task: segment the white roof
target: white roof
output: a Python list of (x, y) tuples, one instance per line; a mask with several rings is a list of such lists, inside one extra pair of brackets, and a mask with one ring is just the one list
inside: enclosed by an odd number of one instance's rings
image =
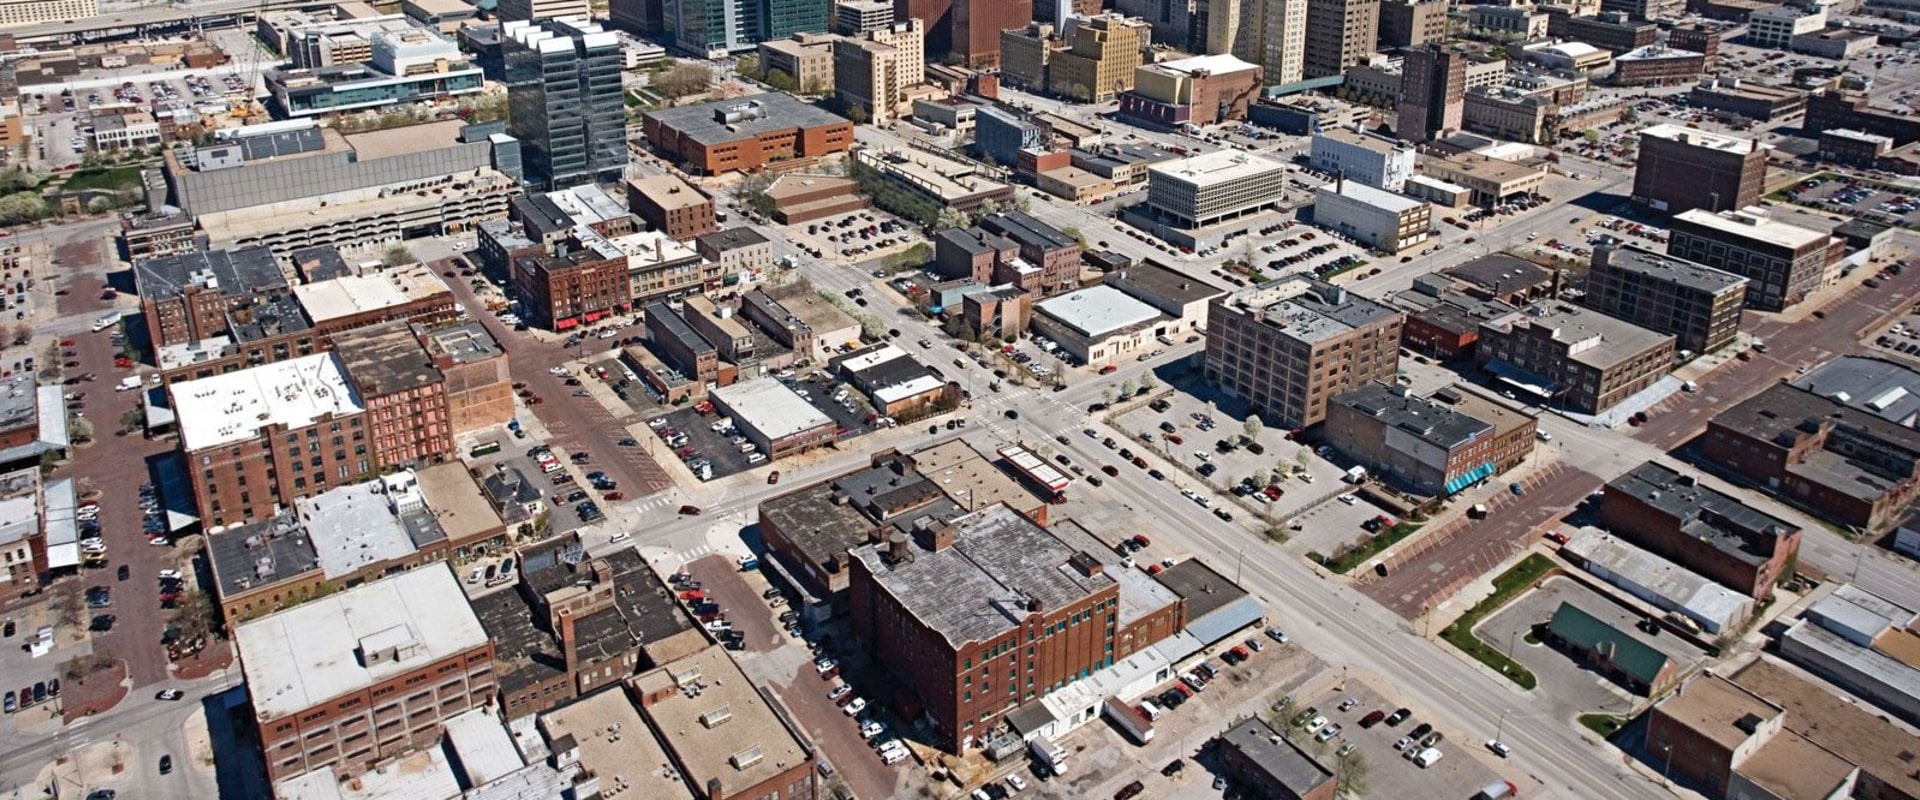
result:
[(1164, 62), (1148, 66), (1169, 72), (1188, 73), (1204, 70), (1216, 75), (1243, 70), (1255, 69), (1256, 66), (1230, 54), (1204, 55)]
[(715, 389), (710, 393), (735, 414), (735, 422), (750, 426), (772, 441), (819, 427), (833, 425), (831, 419), (784, 384), (772, 378), (760, 378)]
[(1471, 191), (1466, 187), (1428, 176), (1415, 174), (1407, 178), (1408, 184), (1418, 184), (1427, 186), (1450, 193), (1466, 193)]
[(1701, 57), (1703, 53), (1674, 48), (1663, 45), (1654, 44), (1641, 47), (1619, 55), (1615, 57), (1615, 61), (1674, 59)]
[(43, 542), (46, 548), (46, 558), (49, 569), (78, 565), (80, 561), (78, 542), (77, 508), (75, 490), (72, 479), (62, 478), (44, 483), (42, 500), (45, 513)]
[(1587, 569), (1615, 583), (1657, 596), (1663, 608), (1676, 609), (1698, 622), (1711, 634), (1735, 627), (1752, 612), (1752, 599), (1726, 588), (1673, 562), (1607, 534), (1595, 531), (1584, 531), (1574, 535), (1563, 551), (1588, 565)]
[(402, 305), (419, 299), (452, 292), (442, 279), (423, 265), (415, 264), (397, 268), (378, 270), (360, 275), (348, 275), (333, 279), (293, 287), (293, 292), (312, 321), (317, 323), (361, 313)]
[(1753, 147), (1753, 142), (1749, 139), (1670, 124), (1662, 124), (1645, 128), (1640, 132), (1643, 139), (1650, 137), (1677, 141), (1694, 146), (1730, 152), (1745, 152)]
[[(276, 719), (406, 673), (425, 664), (486, 644), (487, 637), (449, 565), (433, 564), (369, 583), (240, 625), (234, 633), (255, 710), (262, 720)], [(393, 645), (409, 643), (398, 658), (367, 666), (360, 653), (363, 639)]]
[(1149, 167), (1149, 178), (1172, 179), (1201, 186), (1272, 172), (1284, 172), (1287, 167), (1284, 163), (1261, 154), (1224, 150), (1158, 163)]
[(905, 351), (893, 344), (887, 344), (868, 352), (849, 357), (840, 362), (843, 368), (855, 372), (863, 371), (873, 367), (908, 355)]
[(273, 796), (282, 800), (451, 800), (462, 797), (459, 782), (442, 748), (434, 747), (415, 752), (380, 769), (356, 775), (341, 776), (328, 766), (282, 780), (274, 785)]
[(525, 765), (504, 724), (489, 708), (476, 708), (450, 718), (445, 723), (448, 744), (457, 756), (468, 785), (475, 786), (487, 784), (519, 769)]
[(937, 390), (944, 386), (940, 380), (931, 376), (920, 376), (910, 380), (875, 389), (874, 396), (883, 403), (892, 403)]
[(1593, 55), (1601, 52), (1599, 48), (1584, 42), (1574, 41), (1565, 41), (1538, 48), (1538, 51), (1560, 55), (1567, 58), (1576, 59)]
[[(351, 574), (372, 564), (404, 558), (417, 550), (412, 538), (390, 506), (382, 478), (332, 489), (319, 495), (296, 500), (298, 516), (314, 548), (324, 575), (331, 579)], [(397, 473), (411, 478), (412, 472)]]
[(1335, 194), (1377, 208), (1395, 213), (1400, 213), (1426, 204), (1423, 201), (1369, 186), (1356, 180), (1346, 180), (1319, 187), (1318, 193)]
[(175, 383), (172, 387), (173, 405), (179, 421), (182, 446), (189, 452), (251, 439), (266, 425), (282, 425), (289, 429), (303, 428), (327, 416), (353, 415), (366, 409), (347, 379), (340, 363), (332, 353), (322, 353), (200, 379)]
[(630, 269), (651, 265), (697, 258), (699, 254), (692, 245), (678, 241), (661, 231), (645, 231), (606, 239), (609, 243), (627, 256)]
[(1769, 244), (1794, 249), (1831, 238), (1828, 233), (1774, 220), (1755, 210), (1748, 210), (1719, 214), (1702, 209), (1694, 209), (1676, 215), (1675, 219)]
[(1119, 330), (1150, 321), (1160, 315), (1158, 310), (1112, 287), (1102, 285), (1079, 290), (1040, 302), (1036, 306), (1039, 311), (1090, 338), (1097, 338)]

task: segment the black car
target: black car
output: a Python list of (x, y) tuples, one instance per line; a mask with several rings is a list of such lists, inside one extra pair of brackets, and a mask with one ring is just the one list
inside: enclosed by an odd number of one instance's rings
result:
[(1019, 412), (1014, 409), (1007, 409), (1005, 412), (1005, 417), (1010, 420), (1019, 420)]
[(128, 565), (122, 564), (117, 568), (116, 573), (117, 580), (124, 581), (128, 580), (130, 577), (130, 570)]
[(1156, 480), (1164, 480), (1166, 475), (1157, 469), (1150, 469), (1147, 475)]
[(1184, 769), (1185, 765), (1183, 759), (1175, 759), (1160, 770), (1162, 775), (1170, 778), (1181, 773)]
[(161, 775), (166, 775), (172, 773), (173, 763), (170, 755), (163, 755), (159, 758), (158, 765), (159, 771)]
[(89, 630), (96, 632), (106, 632), (111, 630), (116, 620), (116, 616), (112, 614), (100, 614), (93, 617), (89, 626)]
[(1389, 727), (1396, 726), (1410, 717), (1411, 713), (1410, 709), (1404, 708), (1399, 708), (1386, 717), (1384, 721)]

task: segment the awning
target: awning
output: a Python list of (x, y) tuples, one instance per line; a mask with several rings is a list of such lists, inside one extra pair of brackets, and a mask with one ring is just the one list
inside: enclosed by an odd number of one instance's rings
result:
[(184, 454), (174, 450), (156, 459), (155, 470), (156, 487), (162, 506), (167, 511), (168, 529), (171, 533), (199, 523), (198, 512)]
[(1220, 641), (1257, 622), (1265, 616), (1265, 611), (1260, 602), (1249, 594), (1239, 598), (1188, 624), (1185, 630), (1204, 646)]
[(1519, 368), (1500, 360), (1495, 359), (1485, 363), (1484, 367), (1503, 383), (1544, 398), (1551, 398), (1559, 393), (1559, 387), (1550, 379)]
[(1447, 482), (1445, 488), (1446, 494), (1452, 495), (1495, 473), (1494, 465), (1489, 462), (1484, 462), (1480, 466)]
[(44, 519), (47, 565), (49, 569), (78, 566), (81, 558), (76, 513), (76, 499), (72, 480), (64, 478), (46, 483), (44, 487), (45, 514)]

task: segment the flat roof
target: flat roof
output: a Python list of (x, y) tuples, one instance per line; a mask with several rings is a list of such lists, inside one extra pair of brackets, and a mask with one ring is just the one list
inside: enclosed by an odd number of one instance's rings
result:
[(370, 770), (359, 775), (339, 775), (331, 765), (277, 781), (273, 786), (272, 796), (281, 800), (454, 800), (461, 797), (459, 778), (441, 747), (428, 747), (397, 758), (383, 769)]
[(1149, 322), (1160, 316), (1159, 310), (1113, 287), (1101, 285), (1078, 290), (1041, 301), (1035, 305), (1037, 310), (1091, 339), (1096, 339), (1113, 333), (1132, 329)]
[(1849, 407), (1907, 427), (1914, 427), (1920, 420), (1920, 372), (1899, 363), (1869, 356), (1844, 355), (1792, 380), (1791, 385)]
[(1912, 766), (1920, 757), (1920, 746), (1914, 732), (1886, 720), (1881, 713), (1838, 696), (1834, 691), (1806, 679), (1762, 656), (1732, 675), (1733, 682), (1787, 709), (1784, 727), (1860, 767), (1862, 771), (1888, 784), (1890, 789), (1909, 796), (1920, 796), (1920, 775)]
[[(487, 637), (449, 565), (436, 563), (374, 581), (239, 625), (234, 636), (254, 707), (261, 721), (277, 719), (421, 667), (430, 662), (486, 645)], [(363, 663), (362, 646), (399, 647), (402, 656), (371, 665)]]
[(427, 334), (426, 341), (429, 352), (436, 356), (448, 358), (455, 364), (464, 364), (489, 360), (504, 355), (504, 351), (482, 323), (473, 321), (434, 329)]
[(1004, 236), (1019, 244), (1050, 250), (1078, 247), (1079, 243), (1060, 230), (1018, 210), (987, 215), (980, 220), (979, 227)]
[(1735, 626), (1751, 614), (1753, 606), (1752, 598), (1722, 586), (1687, 568), (1611, 535), (1597, 531), (1581, 531), (1573, 536), (1562, 552), (1583, 563), (1590, 572), (1601, 572), (1665, 601), (1664, 607), (1673, 607), (1700, 623), (1707, 632), (1716, 634)]
[(834, 423), (831, 418), (775, 378), (763, 377), (712, 389), (710, 393), (735, 415), (735, 421), (753, 427), (772, 442)]
[(1357, 180), (1347, 180), (1341, 179), (1330, 185), (1322, 185), (1316, 189), (1316, 196), (1336, 195), (1396, 214), (1420, 207), (1426, 202), (1370, 186)]
[(1754, 140), (1671, 124), (1662, 124), (1644, 128), (1639, 132), (1642, 138), (1659, 138), (1694, 146), (1727, 152), (1740, 153), (1749, 152), (1755, 147)]
[(1871, 412), (1858, 410), (1791, 384), (1777, 383), (1714, 417), (1711, 423), (1762, 441), (1787, 441), (1789, 433), (1802, 429), (1804, 424), (1824, 422), (1853, 429), (1859, 435), (1880, 441), (1891, 447), (1920, 453), (1920, 431), (1886, 420)]
[(334, 339), (335, 352), (354, 386), (363, 396), (378, 397), (442, 382), (444, 377), (436, 367), (430, 354), (404, 321), (393, 321), (372, 326), (357, 328), (337, 334)]
[(1284, 788), (1290, 796), (1307, 797), (1318, 787), (1334, 779), (1333, 773), (1258, 717), (1249, 717), (1220, 735), (1220, 739), (1228, 746), (1240, 751), (1247, 761), (1257, 766), (1270, 782)]
[(631, 680), (642, 693), (664, 695), (643, 709), (661, 735), (662, 742), (685, 772), (686, 783), (704, 788), (714, 782), (731, 787), (748, 787), (757, 785), (809, 760), (812, 755), (807, 745), (797, 738), (768, 703), (768, 697), (739, 668), (720, 646), (713, 645)]
[(1401, 388), (1378, 383), (1368, 383), (1335, 397), (1334, 402), (1365, 416), (1378, 420), (1384, 427), (1395, 429), (1436, 447), (1449, 450), (1463, 445), (1494, 432), (1491, 424), (1455, 410), (1435, 400), (1414, 395)]
[(696, 237), (696, 241), (718, 251), (723, 252), (753, 246), (768, 244), (770, 240), (752, 228), (745, 225), (716, 231)]
[(39, 421), (38, 399), (39, 395), (33, 374), (23, 373), (0, 379), (0, 431), (13, 431), (34, 426)]
[(644, 196), (655, 205), (667, 210), (671, 210), (709, 205), (713, 201), (691, 184), (676, 175), (664, 174), (655, 176), (645, 176), (629, 179), (628, 186)]
[(330, 578), (347, 576), (374, 564), (400, 559), (447, 538), (430, 512), (423, 507), (416, 476), (410, 471), (401, 471), (370, 481), (335, 488), (315, 496), (295, 500), (296, 516), (313, 544), (324, 575)]
[(494, 707), (489, 706), (468, 710), (446, 720), (444, 745), (456, 755), (460, 769), (470, 785), (476, 786), (492, 782), (524, 767), (525, 763), (506, 728), (505, 722), (496, 716)]
[(360, 161), (365, 161), (407, 155), (454, 146), (461, 143), (460, 134), (468, 123), (458, 119), (438, 122), (430, 122), (344, 136)]
[(865, 391), (873, 395), (883, 403), (891, 403), (945, 387), (945, 382), (933, 376), (929, 369), (904, 350), (890, 343), (882, 343), (840, 358), (836, 363)]
[(1022, 512), (1041, 505), (1041, 499), (998, 465), (998, 457), (981, 452), (963, 439), (957, 438), (940, 444), (913, 452), (905, 457), (920, 474), (936, 485), (948, 497), (971, 508), (982, 508), (1002, 503)]
[(1542, 170), (1534, 167), (1470, 152), (1449, 154), (1420, 154), (1421, 167), (1430, 169), (1438, 165), (1441, 169), (1469, 175), (1475, 178), (1499, 184), (1503, 184), (1545, 174)]
[(1028, 601), (1037, 601), (1043, 609), (1059, 609), (1115, 585), (1113, 578), (1098, 570), (1085, 575), (1072, 562), (1078, 552), (1026, 517), (1004, 505), (994, 505), (954, 519), (952, 544), (935, 552), (922, 537), (909, 536), (909, 559), (894, 560), (885, 544), (868, 544), (854, 549), (851, 556), (864, 562), (882, 591), (931, 630), (956, 647), (993, 638), (1017, 629), (1029, 614)]
[(646, 112), (644, 116), (700, 144), (710, 146), (749, 139), (773, 132), (836, 125), (853, 125), (849, 120), (825, 111), (784, 93), (774, 92)]
[(1659, 333), (1591, 309), (1553, 300), (1547, 308), (1533, 307), (1484, 323), (1482, 327), (1506, 333), (1529, 327), (1537, 327), (1551, 331), (1554, 341), (1568, 345), (1566, 358), (1604, 370), (1659, 346), (1663, 340), (1670, 345), (1675, 339), (1673, 335)]
[(316, 323), (399, 306), (440, 295), (452, 296), (451, 290), (441, 278), (425, 265), (417, 263), (398, 267), (373, 270), (357, 275), (350, 275), (294, 286), (292, 290), (309, 318)]
[(678, 775), (660, 767), (668, 763), (668, 753), (649, 728), (623, 685), (616, 685), (539, 715), (537, 724), (550, 744), (566, 738), (578, 747), (580, 766), (611, 784), (640, 790), (637, 797), (649, 800), (693, 800), (696, 796)]
[(1754, 735), (1758, 726), (1775, 719), (1786, 712), (1782, 707), (1720, 675), (1709, 672), (1687, 680), (1679, 690), (1665, 697), (1656, 704), (1657, 711), (1724, 748), (1737, 748)]
[(1728, 557), (1749, 564), (1763, 563), (1769, 556), (1754, 547), (1752, 540), (1760, 538), (1780, 538), (1798, 532), (1798, 526), (1755, 509), (1740, 499), (1703, 485), (1694, 476), (1686, 476), (1658, 462), (1649, 461), (1608, 483), (1605, 490), (1609, 494), (1617, 492), (1630, 496), (1674, 520), (1681, 531), (1697, 539), (1705, 540)]
[(1153, 576), (1163, 586), (1186, 600), (1188, 623), (1200, 620), (1250, 595), (1244, 590), (1197, 558), (1187, 558), (1165, 569)]
[(895, 180), (904, 180), (919, 190), (949, 203), (1001, 192), (1012, 192), (1011, 185), (988, 177), (971, 163), (941, 156), (925, 150), (878, 149), (861, 145), (853, 150), (854, 157), (873, 168), (898, 176)]
[(449, 541), (459, 545), (491, 532), (503, 531), (504, 522), (463, 462), (453, 461), (420, 469), (416, 473), (422, 495), (430, 511)]
[(158, 300), (179, 297), (190, 287), (214, 290), (230, 297), (287, 288), (288, 282), (271, 249), (265, 246), (231, 250), (202, 250), (140, 261), (134, 265), (136, 291), (144, 299)]
[(224, 530), (208, 532), (206, 536), (207, 551), (219, 598), (224, 603), (242, 593), (275, 585), (301, 576), (320, 571), (320, 559), (316, 548), (291, 512), (285, 512), (273, 518)]
[(1599, 253), (1605, 253), (1607, 267), (1690, 289), (1716, 295), (1750, 283), (1748, 278), (1691, 261), (1631, 245), (1612, 247), (1602, 245), (1596, 249), (1595, 265), (1600, 263)]
[(1203, 71), (1216, 75), (1257, 68), (1257, 66), (1229, 54), (1210, 54), (1144, 65), (1142, 67), (1168, 73), (1191, 74)]
[(1655, 44), (1643, 46), (1615, 56), (1615, 61), (1631, 61), (1696, 58), (1705, 57), (1702, 53), (1675, 48), (1664, 45)]
[(678, 241), (662, 231), (642, 231), (606, 239), (606, 241), (628, 257), (628, 271), (632, 272), (662, 264), (671, 264), (699, 259), (699, 254), (692, 244)]
[(362, 413), (366, 408), (347, 378), (340, 360), (334, 353), (322, 353), (203, 378), (175, 383), (171, 386), (173, 405), (178, 418), (183, 448), (188, 452), (252, 439), (261, 428), (274, 425), (297, 430), (330, 416), (341, 416)]
[(1152, 164), (1148, 168), (1150, 178), (1169, 179), (1204, 187), (1219, 183), (1261, 175), (1286, 171), (1286, 164), (1268, 156), (1231, 150), (1220, 150)]
[(1305, 276), (1296, 275), (1241, 289), (1227, 296), (1227, 303), (1240, 308), (1250, 309), (1263, 323), (1280, 328), (1290, 337), (1309, 343), (1319, 342), (1402, 316), (1401, 312), (1341, 287)]
[(1774, 796), (1784, 798), (1823, 798), (1837, 796), (1837, 790), (1848, 783), (1854, 772), (1854, 764), (1793, 731), (1782, 731), (1745, 759), (1738, 769), (1742, 777), (1772, 792)]
[(1382, 155), (1391, 154), (1400, 150), (1411, 150), (1411, 146), (1395, 138), (1370, 132), (1342, 127), (1335, 127), (1315, 131), (1311, 141), (1329, 140), (1365, 149)]
[(1224, 294), (1224, 289), (1173, 269), (1151, 259), (1120, 268), (1108, 275), (1106, 284), (1136, 297), (1141, 293), (1158, 298), (1163, 298), (1174, 304), (1183, 306), (1190, 303), (1208, 300)]

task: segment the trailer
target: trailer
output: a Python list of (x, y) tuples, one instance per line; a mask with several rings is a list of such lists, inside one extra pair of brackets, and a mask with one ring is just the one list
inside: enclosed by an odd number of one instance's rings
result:
[(1055, 775), (1067, 775), (1067, 752), (1045, 736), (1038, 736), (1028, 741), (1029, 751)]
[(1113, 722), (1124, 731), (1138, 744), (1144, 745), (1151, 742), (1154, 737), (1153, 723), (1138, 711), (1110, 695), (1103, 702), (1103, 715)]
[(1506, 798), (1514, 797), (1517, 793), (1517, 787), (1509, 781), (1503, 780), (1495, 780), (1477, 793), (1472, 800), (1502, 800)]

